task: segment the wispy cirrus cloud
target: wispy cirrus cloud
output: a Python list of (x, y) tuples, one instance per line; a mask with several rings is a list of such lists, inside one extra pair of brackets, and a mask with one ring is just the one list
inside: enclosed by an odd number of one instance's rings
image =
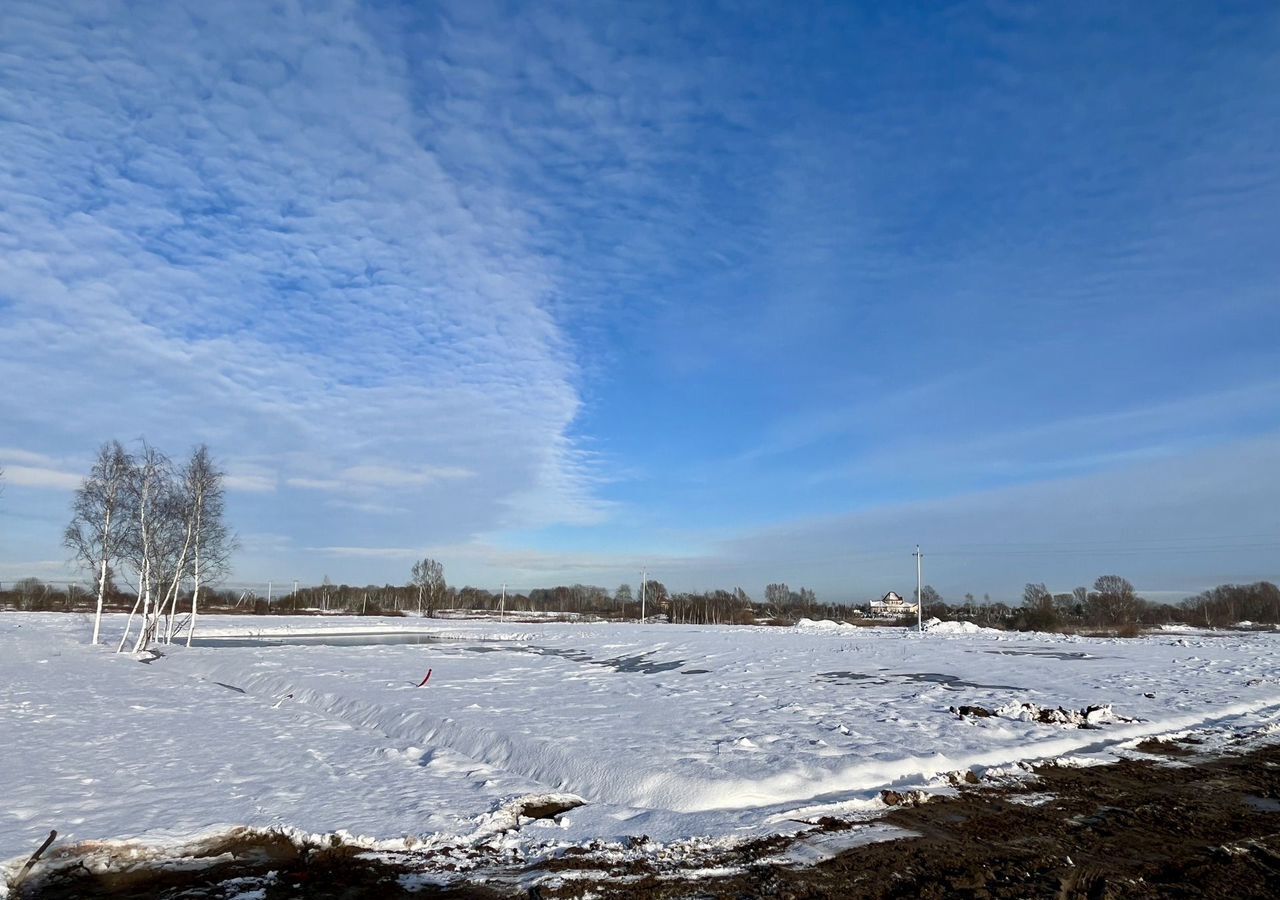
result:
[(4, 469), (4, 476), (11, 483), (20, 487), (43, 488), (52, 488), (64, 490), (70, 490), (80, 486), (83, 476), (76, 473), (41, 467), (21, 465), (6, 465)]
[[(941, 442), (929, 435), (910, 432), (867, 443), (869, 449), (839, 466), (810, 469), (805, 480), (813, 484), (906, 472), (914, 470), (963, 481), (977, 477), (1000, 477), (1022, 482), (1096, 470), (1140, 460), (1153, 460), (1195, 451), (1223, 442), (1223, 437), (1270, 432), (1276, 417), (1275, 398), (1280, 395), (1280, 380), (1267, 378), (1223, 389), (1202, 391), (1162, 401), (1078, 415), (1042, 418), (1034, 424), (1012, 427), (991, 426), (991, 430)], [(835, 433), (865, 435), (876, 427), (887, 404), (881, 403), (879, 414), (861, 422), (847, 415), (834, 420), (840, 425), (813, 433), (788, 446), (792, 450)]]
[(77, 472), (67, 460), (18, 448), (0, 447), (0, 467), (3, 471), (3, 477), (8, 483), (25, 488), (72, 490), (80, 485), (83, 475)]
[(358, 465), (345, 468), (334, 478), (291, 478), (286, 482), (293, 487), (325, 491), (360, 491), (370, 486), (390, 489), (422, 487), (445, 481), (475, 477), (476, 472), (457, 466), (422, 466), (415, 469), (406, 469), (388, 465)]
[(271, 493), (277, 489), (277, 480), (274, 476), (233, 471), (225, 474), (223, 482), (227, 490), (234, 492), (257, 493)]

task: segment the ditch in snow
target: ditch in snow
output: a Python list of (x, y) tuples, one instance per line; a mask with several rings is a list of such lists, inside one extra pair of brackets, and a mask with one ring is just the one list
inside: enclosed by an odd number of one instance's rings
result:
[(933, 683), (950, 690), (962, 690), (966, 688), (1019, 691), (1024, 689), (1016, 686), (997, 684), (985, 684), (963, 680), (959, 676), (935, 673), (888, 673), (868, 674), (845, 671), (818, 673), (816, 680), (835, 683), (886, 685), (899, 682)]
[(1044, 658), (1050, 658), (1063, 661), (1072, 660), (1097, 659), (1101, 657), (1086, 652), (1076, 651), (1061, 651), (1030, 649), (1002, 649), (998, 650), (989, 650), (981, 651), (990, 654), (1012, 656), (1030, 656)]

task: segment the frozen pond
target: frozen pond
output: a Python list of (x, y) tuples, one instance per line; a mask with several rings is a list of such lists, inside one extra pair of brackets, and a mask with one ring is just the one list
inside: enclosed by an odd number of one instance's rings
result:
[(348, 647), (458, 643), (469, 639), (443, 637), (437, 634), (421, 632), (357, 633), (333, 632), (329, 634), (315, 634), (295, 635), (291, 634), (224, 637), (217, 636), (197, 637), (192, 640), (192, 648), (264, 648), (294, 646), (333, 647)]
[(473, 653), (524, 653), (562, 658), (585, 664), (607, 667), (617, 672), (652, 675), (675, 670), (688, 675), (707, 674), (709, 669), (683, 669), (687, 662), (682, 659), (654, 660), (648, 652), (600, 659), (580, 650), (521, 644), (507, 641), (482, 640), (472, 637), (454, 637), (422, 632), (355, 633), (335, 632), (330, 634), (269, 634), (249, 636), (218, 636), (198, 637), (192, 640), (192, 648), (259, 649), (294, 647), (375, 647), (405, 645), (450, 645), (462, 651)]

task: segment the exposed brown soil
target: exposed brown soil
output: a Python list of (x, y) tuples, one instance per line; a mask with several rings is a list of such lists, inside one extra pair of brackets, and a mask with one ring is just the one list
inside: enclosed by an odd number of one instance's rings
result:
[[(607, 866), (587, 852), (571, 853), (525, 872), (486, 870), (485, 879), (445, 889), (422, 887), (411, 893), (399, 878), (416, 870), (412, 855), (394, 860), (366, 858), (344, 847), (299, 852), (283, 841), (245, 849), (199, 871), (161, 873), (141, 869), (108, 879), (75, 869), (55, 879), (33, 881), (20, 895), (33, 898), (105, 897), (126, 898), (223, 898), (257, 887), (265, 898), (452, 897), (503, 897), (574, 898), (587, 893), (600, 898), (1056, 898), (1239, 898), (1280, 896), (1280, 746), (1209, 760), (1190, 758), (1186, 745), (1148, 740), (1142, 750), (1167, 756), (1171, 765), (1144, 760), (1083, 768), (1041, 767), (1037, 784), (1004, 789), (962, 787), (959, 796), (897, 806), (882, 821), (919, 833), (920, 837), (862, 846), (806, 869), (756, 863), (779, 852), (784, 842), (774, 839), (704, 863), (741, 870), (730, 877), (693, 879), (643, 863)], [(608, 879), (538, 878), (587, 869), (610, 872)], [(1030, 794), (1049, 796), (1037, 805), (1016, 802)], [(837, 831), (849, 825), (826, 819), (822, 827)]]
[[(743, 875), (702, 884), (648, 882), (618, 890), (595, 888), (597, 895), (613, 898), (647, 897), (898, 898), (1231, 898), (1280, 897), (1280, 748), (1268, 747), (1249, 754), (1174, 768), (1145, 761), (1124, 761), (1103, 767), (1039, 769), (1040, 783), (1026, 790), (1052, 794), (1052, 800), (1035, 807), (1012, 802), (1019, 792), (968, 790), (953, 798), (895, 808), (883, 821), (918, 832), (922, 837), (860, 847), (810, 869), (750, 869)], [(1183, 761), (1183, 748), (1152, 741), (1143, 748), (1148, 752), (1173, 752)]]
[(255, 833), (212, 842), (189, 860), (192, 865), (175, 868), (145, 865), (104, 873), (94, 872), (85, 867), (59, 867), (51, 874), (30, 879), (13, 896), (30, 900), (75, 900), (79, 898), (112, 898), (116, 900), (136, 900), (192, 898), (229, 900), (257, 890), (265, 898), (316, 898), (320, 900), (410, 896), (440, 898), (496, 897), (476, 886), (430, 889), (409, 894), (399, 882), (407, 867), (364, 856), (359, 850), (341, 845), (329, 847), (300, 847), (282, 835)]

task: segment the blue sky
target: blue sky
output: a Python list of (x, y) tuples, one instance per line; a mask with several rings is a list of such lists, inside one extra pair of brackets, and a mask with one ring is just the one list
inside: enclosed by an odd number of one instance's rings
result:
[(1274, 4), (261, 3), (7, 3), (0, 10), (0, 416), (0, 578), (66, 573), (59, 537), (72, 490), (101, 441), (146, 439), (176, 455), (205, 440), (229, 471), (229, 514), (242, 539), (235, 580), (403, 582), (414, 557), (439, 557), (451, 583), (635, 582), (641, 564), (675, 588), (810, 584), (827, 600), (858, 599), (911, 587), (913, 543), (924, 543), (929, 578), (945, 595), (1014, 596), (1029, 579), (1063, 590), (1116, 570), (1155, 597), (1280, 574), (1280, 11)]

